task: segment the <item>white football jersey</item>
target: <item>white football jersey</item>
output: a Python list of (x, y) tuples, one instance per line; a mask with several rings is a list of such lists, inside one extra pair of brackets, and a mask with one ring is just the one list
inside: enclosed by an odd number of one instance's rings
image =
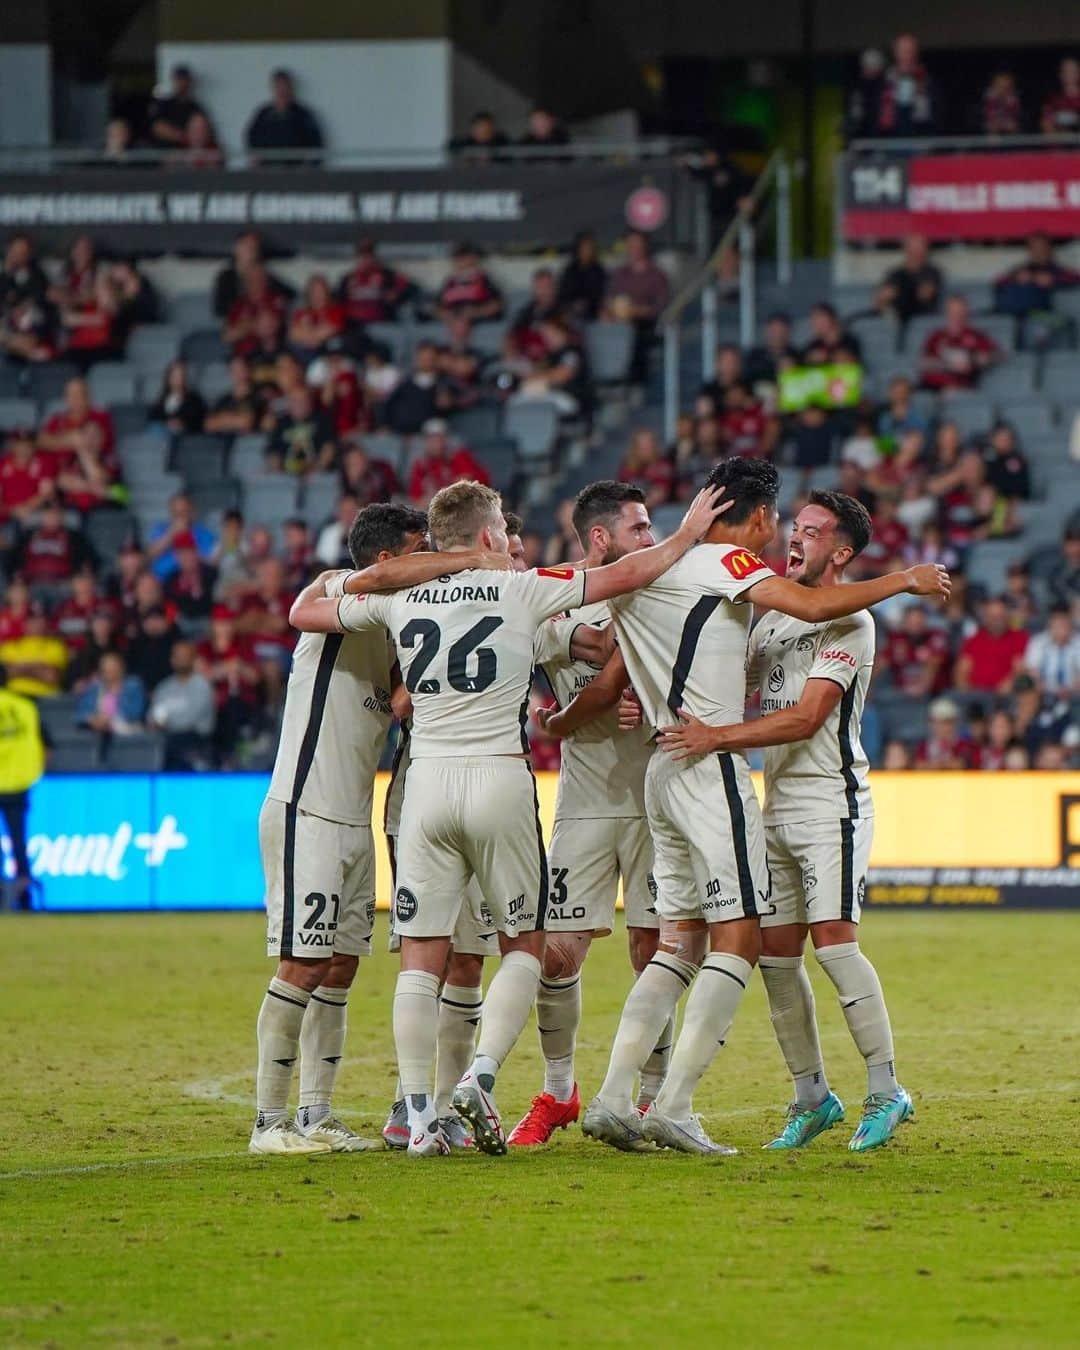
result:
[(325, 819), (348, 824), (370, 825), (374, 778), (392, 718), (390, 703), (390, 654), (384, 634), (377, 631), (356, 635), (302, 633), (294, 651), (287, 689), (279, 744), (268, 796)]
[(763, 715), (798, 704), (808, 679), (829, 679), (844, 691), (840, 702), (817, 732), (808, 740), (764, 749), (765, 800), (764, 819), (767, 826), (826, 819), (859, 819), (874, 814), (868, 781), (868, 762), (860, 741), (860, 723), (875, 657), (875, 626), (869, 613), (865, 611), (840, 619), (813, 624), (770, 610), (751, 634), (748, 657), (748, 688), (759, 687)]
[(610, 602), (621, 650), (634, 688), (642, 702), (646, 725), (654, 729), (676, 724), (675, 710), (681, 707), (713, 726), (740, 723), (744, 719), (746, 643), (753, 607), (743, 600), (751, 586), (776, 574), (751, 551), (728, 544), (701, 544), (692, 549), (648, 587)]
[(586, 573), (569, 569), (538, 569), (526, 572), (471, 570), (391, 593), (366, 596), (346, 595), (339, 604), (339, 621), (348, 632), (384, 626), (395, 644), (404, 683), (412, 698), (413, 716), (410, 749), (413, 761), (425, 758), (521, 754), (528, 751), (525, 723), (537, 628), (550, 616), (582, 605)]
[[(652, 749), (651, 735), (644, 727), (630, 732), (620, 731), (615, 708), (562, 741), (555, 819), (602, 819), (644, 817), (644, 774)], [(547, 678), (559, 707), (564, 707), (598, 674), (598, 667), (571, 658), (570, 647), (575, 630), (583, 624), (602, 629), (612, 623), (608, 603), (600, 602), (577, 609), (570, 616), (557, 618), (542, 626), (537, 635), (535, 659)]]

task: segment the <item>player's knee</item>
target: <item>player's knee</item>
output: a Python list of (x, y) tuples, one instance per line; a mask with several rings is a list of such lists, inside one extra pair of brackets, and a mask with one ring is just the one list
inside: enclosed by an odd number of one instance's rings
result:
[(630, 927), (627, 931), (630, 961), (634, 971), (640, 973), (654, 956), (658, 948), (659, 938), (659, 930), (637, 927)]
[(845, 944), (858, 943), (858, 925), (849, 920), (833, 920), (816, 923), (810, 926), (811, 939), (816, 953), (825, 948)]
[(355, 955), (350, 955), (335, 953), (331, 960), (327, 974), (321, 982), (324, 986), (336, 988), (350, 988), (354, 981), (359, 968), (359, 957)]
[(708, 944), (708, 929), (704, 921), (662, 920), (657, 947), (657, 951), (663, 951), (688, 964), (699, 967), (704, 959)]
[(483, 969), (483, 957), (473, 954), (455, 952), (451, 954), (447, 965), (445, 983), (463, 988), (474, 988), (482, 985)]
[(747, 918), (709, 925), (709, 951), (736, 955), (746, 961), (752, 966), (756, 965), (761, 953), (761, 929), (757, 920)]
[(760, 931), (760, 955), (790, 958), (801, 956), (805, 947), (806, 927), (801, 925), (781, 925), (773, 927), (762, 927)]
[(331, 967), (331, 959), (312, 960), (293, 958), (285, 958), (280, 961), (276, 978), (311, 993), (322, 984)]
[(543, 962), (543, 976), (548, 979), (569, 979), (581, 969), (591, 942), (591, 933), (548, 933)]

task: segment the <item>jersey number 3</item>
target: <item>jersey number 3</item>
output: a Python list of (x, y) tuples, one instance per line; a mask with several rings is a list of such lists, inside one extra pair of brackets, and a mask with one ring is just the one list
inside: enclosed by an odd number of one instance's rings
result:
[[(497, 677), (497, 658), (493, 647), (481, 645), (504, 623), (501, 618), (489, 616), (478, 622), (448, 648), (446, 663), (446, 678), (451, 688), (461, 693), (477, 693), (486, 690)], [(401, 647), (411, 649), (419, 643), (419, 648), (404, 676), (405, 687), (413, 694), (438, 694), (442, 687), (439, 679), (426, 675), (440, 650), (442, 639), (441, 629), (435, 620), (417, 618), (411, 621), (403, 628), (399, 639)], [(475, 655), (475, 669), (469, 673), (470, 659)]]

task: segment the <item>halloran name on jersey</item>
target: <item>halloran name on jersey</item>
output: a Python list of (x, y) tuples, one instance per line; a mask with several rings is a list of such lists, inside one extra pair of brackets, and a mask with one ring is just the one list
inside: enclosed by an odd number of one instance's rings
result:
[(498, 601), (500, 597), (499, 587), (495, 585), (468, 585), (462, 584), (435, 590), (428, 587), (415, 588), (407, 593), (407, 600), (411, 602), (436, 605), (467, 601)]

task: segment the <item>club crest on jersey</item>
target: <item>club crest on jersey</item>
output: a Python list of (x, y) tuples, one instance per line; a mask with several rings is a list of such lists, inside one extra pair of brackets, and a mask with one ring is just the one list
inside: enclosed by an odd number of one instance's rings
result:
[(732, 576), (737, 580), (743, 579), (757, 570), (764, 569), (766, 565), (761, 558), (748, 550), (742, 549), (729, 554), (722, 560), (723, 564)]
[(545, 568), (541, 567), (536, 569), (537, 575), (556, 579), (566, 581), (572, 580), (576, 574), (573, 568)]
[(812, 650), (814, 645), (813, 639), (816, 634), (810, 634), (799, 637), (796, 643), (796, 652), (804, 652)]
[(778, 664), (773, 667), (768, 676), (768, 688), (774, 693), (779, 691), (783, 688), (785, 681), (785, 673), (783, 667)]
[(399, 887), (396, 893), (395, 902), (395, 917), (398, 922), (407, 922), (412, 920), (418, 912), (418, 900), (414, 893), (406, 887)]

